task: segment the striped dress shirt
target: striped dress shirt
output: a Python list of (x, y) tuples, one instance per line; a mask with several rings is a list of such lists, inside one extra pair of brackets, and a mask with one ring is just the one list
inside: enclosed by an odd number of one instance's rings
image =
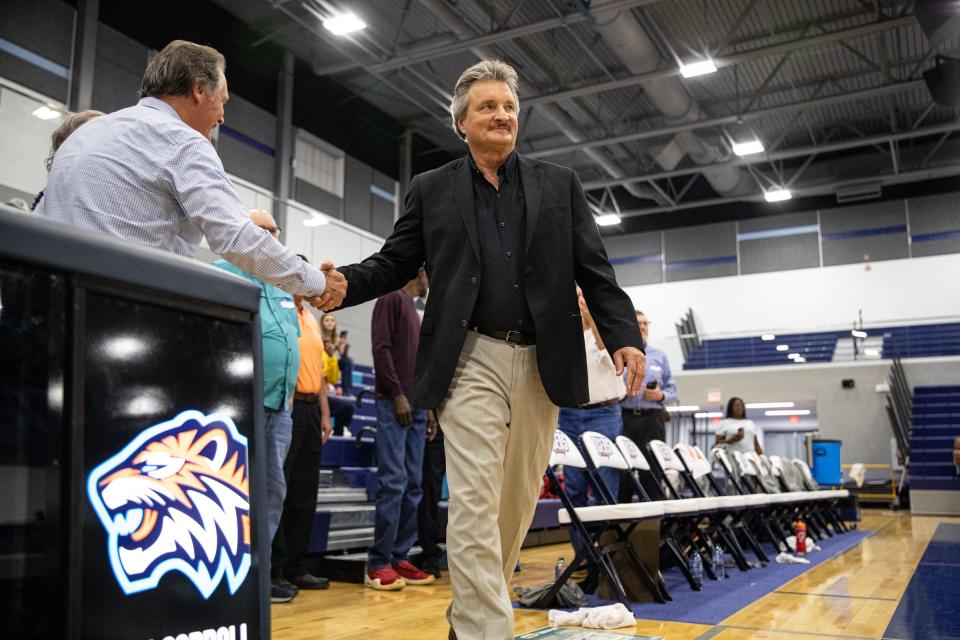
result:
[(214, 148), (206, 138), (183, 122), (171, 105), (155, 98), (142, 98), (137, 105), (91, 120), (76, 130), (57, 151), (44, 195), (35, 211), (42, 216), (193, 258), (204, 235), (213, 251), (246, 272), (289, 293), (309, 297), (322, 294), (326, 277), (249, 220)]

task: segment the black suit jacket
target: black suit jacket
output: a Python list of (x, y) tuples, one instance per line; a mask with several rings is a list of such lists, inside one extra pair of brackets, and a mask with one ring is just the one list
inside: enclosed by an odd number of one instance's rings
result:
[[(625, 346), (644, 347), (630, 299), (618, 286), (577, 174), (569, 168), (519, 156), (519, 167), (525, 198), (526, 220), (526, 254), (524, 280), (528, 304), (535, 322), (539, 371), (548, 396), (556, 405), (574, 407), (589, 402), (584, 344), (575, 284), (580, 285), (605, 345), (611, 354)], [(425, 264), (431, 287), (420, 332), (412, 404), (432, 409), (444, 401), (461, 352), (478, 293), (481, 263), (470, 166), (467, 156), (412, 178), (403, 213), (380, 251), (359, 263), (339, 268), (348, 280), (348, 292), (343, 306), (353, 306), (399, 288), (415, 277), (421, 264)]]

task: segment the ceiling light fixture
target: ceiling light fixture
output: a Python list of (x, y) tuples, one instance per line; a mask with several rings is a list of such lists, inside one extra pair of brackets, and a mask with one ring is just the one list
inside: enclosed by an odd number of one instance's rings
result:
[(350, 11), (324, 20), (322, 26), (335, 35), (343, 35), (364, 29), (367, 25), (354, 14)]
[(681, 405), (677, 406), (670, 406), (666, 407), (666, 410), (671, 413), (678, 412), (688, 412), (699, 411), (701, 407), (698, 405)]
[(781, 188), (776, 189), (772, 189), (764, 192), (764, 197), (767, 202), (779, 202), (789, 200), (793, 197), (789, 189)]
[(303, 220), (303, 225), (309, 227), (316, 227), (326, 225), (329, 221), (327, 217), (317, 213), (311, 211), (311, 217)]
[(788, 402), (768, 402), (748, 403), (744, 406), (748, 409), (767, 409), (790, 408), (794, 407), (796, 403), (787, 401)]
[(721, 418), (725, 415), (721, 412), (701, 412), (694, 414), (694, 418), (698, 419), (709, 418)]
[(772, 334), (765, 334), (761, 336), (761, 340), (764, 341), (772, 341), (776, 339), (776, 335)]
[(614, 213), (610, 213), (595, 217), (596, 224), (600, 226), (610, 226), (620, 224), (621, 220), (620, 216)]
[(765, 411), (765, 416), (801, 416), (810, 415), (811, 411), (808, 409), (793, 409), (789, 410), (771, 410)]
[(41, 120), (50, 120), (60, 118), (62, 113), (45, 105), (35, 109), (31, 114)]
[(858, 338), (862, 339), (868, 337), (868, 335), (866, 331), (858, 330), (853, 330), (852, 329), (851, 334), (854, 338)]
[(765, 150), (763, 143), (756, 139), (747, 141), (735, 142), (732, 144), (733, 152), (738, 156), (745, 156), (760, 153)]
[(713, 60), (707, 59), (680, 64), (680, 73), (685, 78), (689, 78), (708, 74), (716, 72), (717, 68)]
[(776, 350), (780, 352), (787, 351), (789, 350), (789, 345), (783, 344), (781, 344), (776, 346)]

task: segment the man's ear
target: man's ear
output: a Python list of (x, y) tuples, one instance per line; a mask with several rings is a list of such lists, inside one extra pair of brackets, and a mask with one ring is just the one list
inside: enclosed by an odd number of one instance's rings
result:
[(190, 96), (191, 96), (195, 103), (199, 103), (203, 101), (205, 94), (205, 90), (203, 84), (199, 82), (195, 82), (190, 92)]

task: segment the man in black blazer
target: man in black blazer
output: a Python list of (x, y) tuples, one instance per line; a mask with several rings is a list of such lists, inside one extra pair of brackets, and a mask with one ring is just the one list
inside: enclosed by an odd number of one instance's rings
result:
[(432, 285), (421, 327), (412, 400), (416, 407), (435, 408), (446, 439), (448, 484), (452, 495), (446, 541), (454, 600), (448, 612), (452, 638), (514, 638), (509, 582), (536, 505), (542, 475), (549, 459), (559, 406), (575, 407), (588, 403), (588, 385), (576, 284), (582, 289), (603, 340), (619, 371), (628, 370), (628, 393), (636, 394), (643, 380), (644, 354), (631, 300), (617, 284), (577, 175), (570, 169), (521, 156), (515, 152), (518, 106), (516, 71), (502, 61), (485, 60), (466, 70), (457, 82), (451, 107), (454, 129), (469, 145), (469, 155), (415, 177), (409, 186), (404, 212), (380, 251), (360, 263), (340, 268), (349, 286), (343, 306), (358, 304), (404, 286), (424, 263)]

